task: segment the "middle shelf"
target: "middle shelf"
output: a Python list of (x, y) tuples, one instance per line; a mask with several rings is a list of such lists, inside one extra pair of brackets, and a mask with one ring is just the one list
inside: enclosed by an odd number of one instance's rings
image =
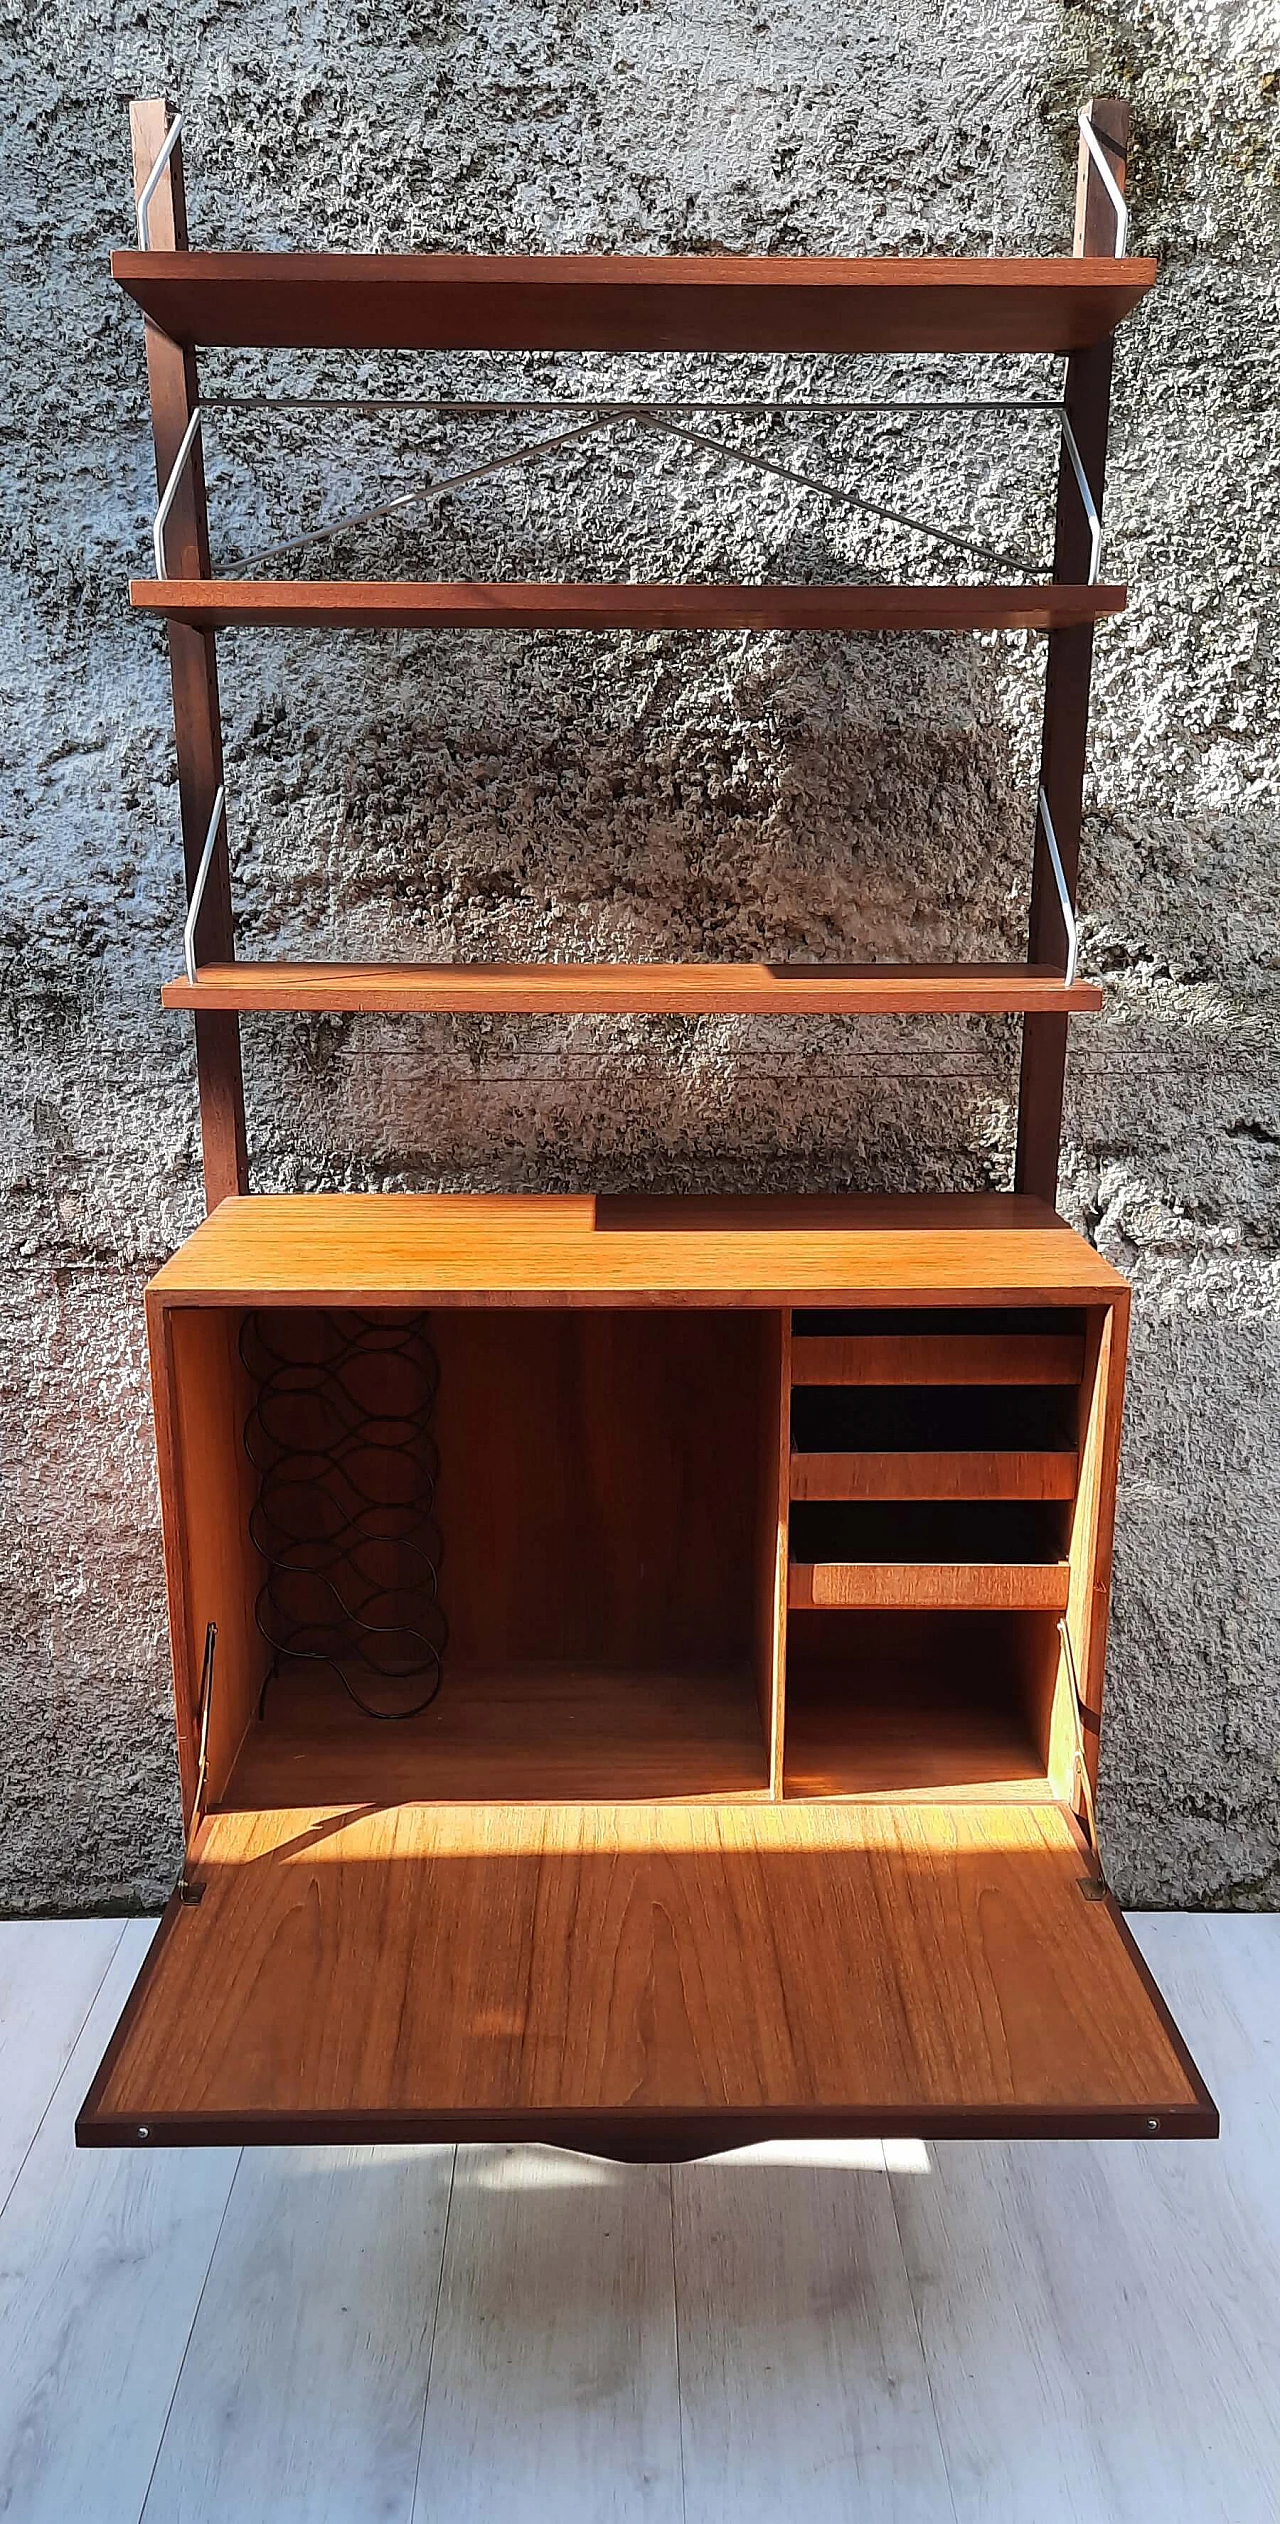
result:
[(248, 961), (206, 965), (163, 986), (165, 1007), (252, 1012), (579, 1014), (930, 1014), (1088, 1013), (1102, 1008), (1102, 990), (1043, 965), (991, 964), (928, 965), (583, 963), (441, 965)]

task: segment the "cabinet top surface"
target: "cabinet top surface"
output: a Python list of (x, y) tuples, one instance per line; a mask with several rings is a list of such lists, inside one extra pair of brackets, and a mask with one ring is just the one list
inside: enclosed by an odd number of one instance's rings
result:
[(272, 1299), (354, 1304), (435, 1297), (457, 1302), (912, 1303), (1075, 1303), (1113, 1299), (1126, 1287), (1122, 1277), (1045, 1203), (1023, 1195), (783, 1196), (404, 1195), (376, 1194), (256, 1195), (225, 1200), (158, 1273), (150, 1289), (160, 1304), (234, 1304)]

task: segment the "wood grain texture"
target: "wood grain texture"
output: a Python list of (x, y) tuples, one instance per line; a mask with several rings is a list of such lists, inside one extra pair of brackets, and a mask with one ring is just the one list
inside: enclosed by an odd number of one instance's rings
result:
[(1010, 966), (814, 966), (626, 964), (469, 965), (453, 966), (234, 963), (202, 966), (193, 984), (183, 976), (163, 985), (165, 1007), (282, 1011), (578, 1013), (768, 1013), (1009, 1013), (1036, 1006), (1088, 1013), (1102, 1007), (1102, 992), (1085, 982), (1066, 987), (1060, 973)]
[(240, 2161), (146, 2498), (141, 2524), (273, 2524), (286, 2516), (305, 2524), (407, 2524), (412, 2509), (452, 2171), (451, 2149), (394, 2152), (368, 2149), (249, 2153)]
[(217, 1814), (200, 1837), (198, 1907), (171, 1903), (152, 1970), (113, 2043), (77, 2127), (82, 2141), (108, 2145), (248, 2138), (550, 2137), (607, 2148), (611, 2121), (626, 2127), (628, 2152), (694, 2152), (699, 2121), (752, 2138), (792, 2129), (1068, 2128), (1133, 2134), (1154, 2111), (1169, 2134), (1212, 2129), (1212, 2113), (1139, 1976), (1110, 1904), (1081, 1897), (1082, 1855), (1073, 1824), (1056, 1806), (866, 1805), (463, 1807)]
[(535, 2148), (461, 2148), (458, 2156), (414, 2515), (417, 2524), (605, 2524), (684, 2524), (669, 2178), (663, 2168), (619, 2168)]
[(161, 581), (130, 581), (130, 603), (135, 610), (209, 632), (220, 628), (285, 626), (377, 630), (415, 629), (770, 630), (821, 632), (1051, 631), (1057, 626), (1092, 623), (1125, 610), (1126, 587), (1100, 584), (921, 585), (916, 586), (647, 583), (602, 584), (575, 582), (254, 581), (175, 576)]
[(224, 1799), (229, 1807), (246, 1810), (339, 1803), (470, 1802), (489, 1797), (505, 1802), (758, 1799), (769, 1792), (768, 1751), (753, 1680), (745, 1658), (739, 1672), (670, 1664), (661, 1670), (631, 1671), (534, 1662), (500, 1670), (466, 1667), (450, 1652), (440, 1696), (422, 1716), (387, 1727), (371, 1726), (324, 1667), (287, 1669), (269, 1687), (264, 1722), (250, 1727)]
[(1052, 1333), (931, 1331), (923, 1324), (907, 1333), (793, 1336), (790, 1377), (794, 1386), (1074, 1385), (1080, 1382), (1084, 1364), (1084, 1337), (1073, 1332)]
[(784, 1778), (788, 1798), (956, 1801), (1043, 1806), (1050, 1798), (1043, 1751), (1036, 1739), (1017, 1677), (993, 1664), (990, 1674), (940, 1648), (934, 1671), (879, 1655), (864, 1662), (863, 1634), (851, 1629), (847, 1664), (811, 1662), (799, 1649), (792, 1658)]
[(788, 1602), (791, 1609), (1033, 1609), (1066, 1610), (1070, 1580), (1068, 1562), (1038, 1564), (950, 1563), (799, 1562), (790, 1560)]
[(114, 252), (111, 275), (176, 342), (229, 346), (783, 351), (1070, 351), (1106, 337), (1154, 284), (1156, 265), (1143, 258), (911, 258), (359, 255), (342, 253), (177, 254)]
[[(744, 1721), (755, 1733), (750, 1678), (756, 1635), (754, 1584), (758, 1537), (758, 1472), (765, 1440), (767, 1315), (753, 1310), (552, 1307), (540, 1309), (434, 1309), (429, 1325), (441, 1372), (433, 1427), (441, 1460), (435, 1508), (445, 1544), (440, 1586), (450, 1625), (449, 1663), (473, 1671), (549, 1662), (579, 1666), (578, 1710), (598, 1750), (610, 1731), (607, 1710), (594, 1725), (582, 1703), (592, 1687), (607, 1696), (609, 1673), (681, 1676), (688, 1688), (700, 1669), (734, 1675), (747, 1694), (734, 1725), (739, 1752)], [(682, 1732), (696, 1763), (696, 1707)]]
[(672, 2169), (684, 2476), (689, 2524), (775, 2524), (798, 2515), (819, 2524), (950, 2524), (951, 2500), (880, 2145), (865, 2141), (830, 2147), (826, 2163), (786, 2162), (784, 2144), (748, 2158)]
[(1280, 2018), (1280, 1921), (1273, 1916), (1142, 1916), (1133, 1923), (1143, 1948), (1212, 2074), (1223, 2108), (1223, 2143), (1211, 2149), (935, 2147), (926, 2174), (890, 2177), (959, 2524), (1151, 2524), (1273, 2524), (1280, 2507), (1280, 2293), (1280, 2202), (1274, 2173), (1280, 2141), (1280, 2093), (1272, 2028)]
[(1076, 1458), (1073, 1451), (1002, 1450), (867, 1452), (793, 1452), (791, 1459), (791, 1495), (793, 1500), (958, 1500), (1069, 1499), (1075, 1494)]
[(0, 2513), (24, 2524), (111, 2524), (138, 2517), (235, 2171), (234, 2151), (212, 2151), (198, 2158), (78, 2157), (73, 2150), (73, 2110), (153, 1935), (153, 1922), (127, 1922), (94, 2006), (0, 2218)]
[(225, 1201), (152, 1281), (149, 1303), (239, 1304), (286, 1296), (305, 1303), (420, 1302), (433, 1295), (451, 1302), (636, 1301), (777, 1305), (946, 1303), (960, 1291), (975, 1304), (1071, 1305), (1124, 1287), (1119, 1275), (1045, 1205), (1006, 1194), (673, 1200), (545, 1196), (308, 1194)]
[(194, 1309), (152, 1321), (152, 1380), (179, 1761), (185, 1821), (190, 1824), (197, 1777), (200, 1689), (207, 1624), (216, 1626), (208, 1747), (207, 1803), (219, 1797), (254, 1709), (271, 1660), (256, 1626), (254, 1608), (263, 1569), (248, 1545), (248, 1522), (256, 1485), (241, 1439), (251, 1392), (237, 1353), (237, 1318), (219, 1310)]

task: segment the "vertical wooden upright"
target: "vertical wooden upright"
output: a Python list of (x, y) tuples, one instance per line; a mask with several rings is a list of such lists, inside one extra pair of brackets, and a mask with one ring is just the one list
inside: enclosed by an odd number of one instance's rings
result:
[[(167, 625), (187, 890), (194, 884), (223, 770), (214, 634), (175, 621)], [(198, 1012), (194, 1023), (207, 1209), (249, 1187), (238, 1017), (234, 1013)], [(195, 358), (147, 320), (144, 335), (159, 492), (167, 483), (199, 395)], [(172, 575), (207, 576), (209, 569), (206, 498), (198, 433), (166, 524), (166, 554)], [(196, 936), (200, 960), (232, 960), (234, 949), (225, 816), (212, 859)], [(187, 242), (180, 141), (175, 147), (148, 206), (150, 241), (158, 250), (185, 251)], [(168, 119), (163, 99), (135, 100), (130, 109), (135, 198), (139, 198), (163, 146)]]
[[(1040, 778), (1053, 820), (1067, 887), (1074, 902), (1078, 870), (1094, 629), (1087, 624), (1049, 633)], [(1015, 1187), (1056, 1204), (1068, 1023), (1062, 1015), (1024, 1016)], [(1070, 357), (1066, 367), (1065, 406), (1098, 513), (1102, 512), (1113, 356), (1112, 337)], [(1060, 456), (1053, 579), (1079, 584), (1089, 575), (1090, 529), (1065, 445)], [(1066, 950), (1062, 916), (1043, 830), (1036, 819), (1028, 954), (1031, 963), (1061, 964)], [(1079, 157), (1074, 254), (1105, 257), (1114, 251), (1116, 211), (1082, 136)], [(1112, 98), (1092, 100), (1088, 116), (1123, 192), (1131, 118), (1127, 103)]]

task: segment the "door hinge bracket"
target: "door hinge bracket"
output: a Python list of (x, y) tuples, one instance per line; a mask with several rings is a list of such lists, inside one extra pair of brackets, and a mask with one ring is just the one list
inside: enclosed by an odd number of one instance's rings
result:
[(196, 1780), (183, 1862), (176, 1889), (180, 1901), (187, 1906), (198, 1904), (203, 1897), (204, 1885), (194, 1881), (191, 1874), (195, 1837), (203, 1814), (207, 1780), (210, 1718), (217, 1633), (216, 1624), (210, 1621), (206, 1626), (198, 1706), (198, 1755)]

